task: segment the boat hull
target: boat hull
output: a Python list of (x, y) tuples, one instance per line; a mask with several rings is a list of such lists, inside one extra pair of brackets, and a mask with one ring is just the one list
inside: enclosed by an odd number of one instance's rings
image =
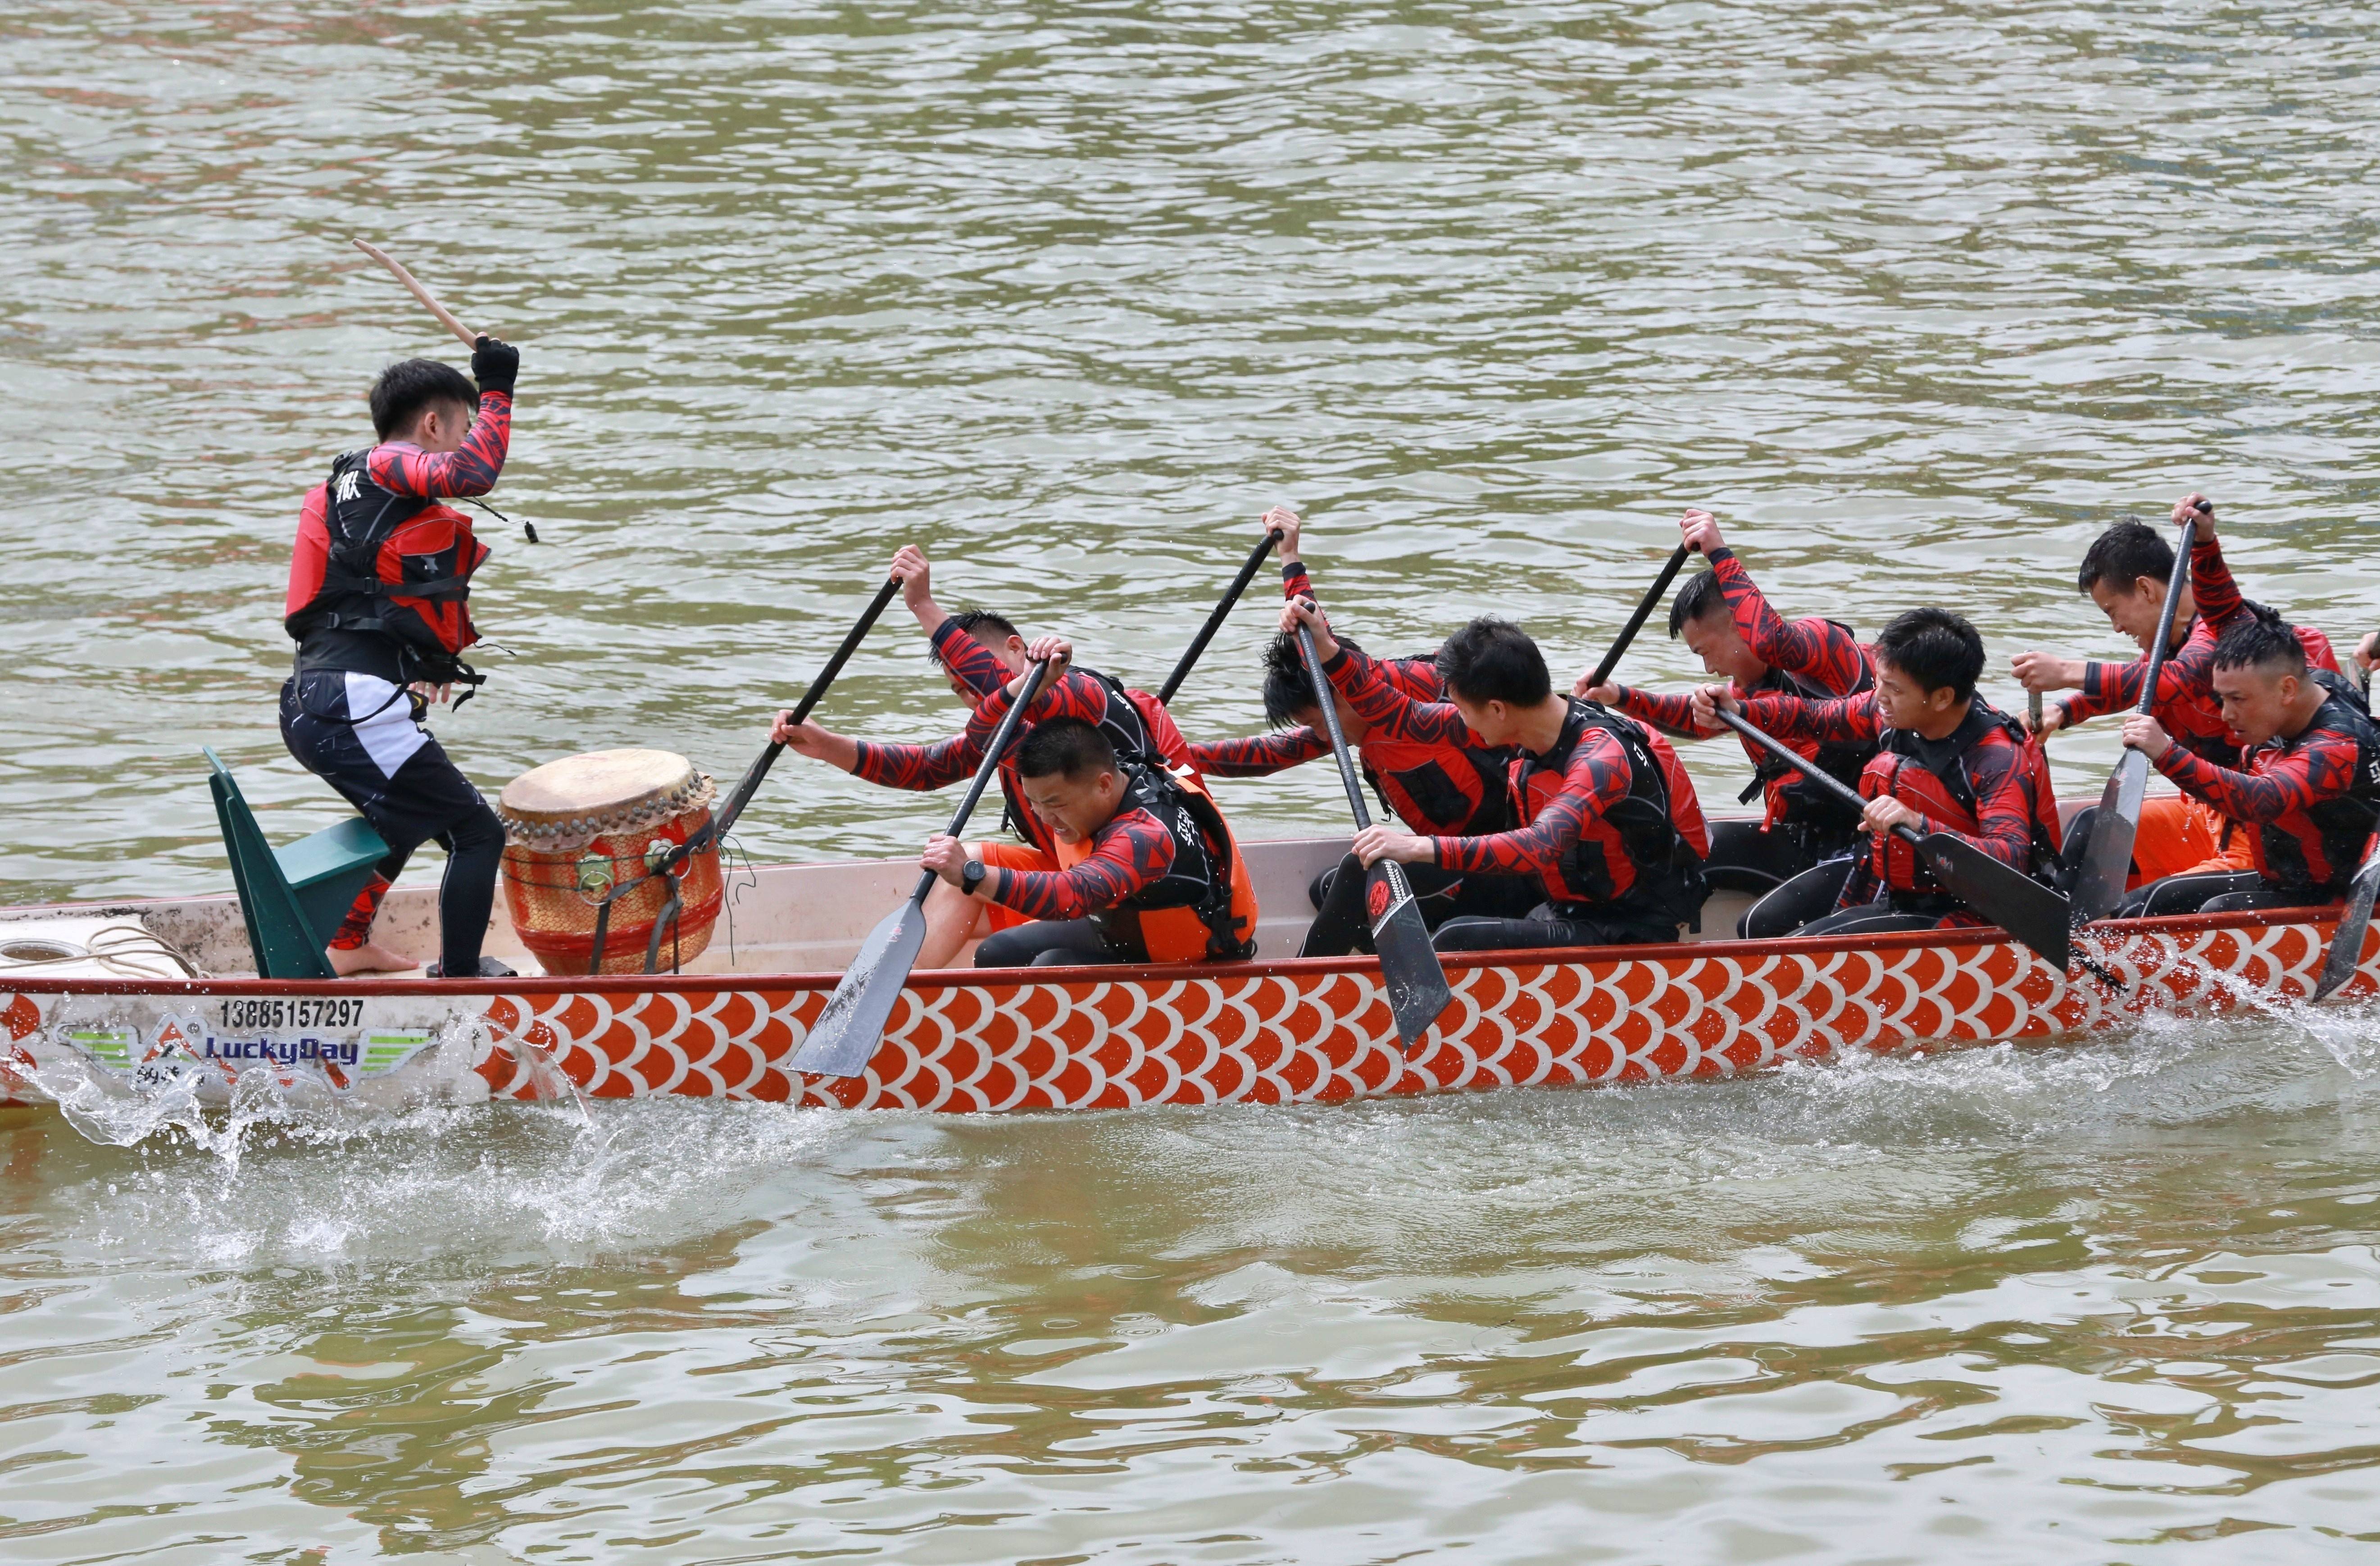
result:
[[(951, 1112), (1114, 1110), (1164, 1104), (1273, 1103), (1730, 1076), (1835, 1055), (2082, 1038), (2148, 1013), (2207, 1014), (2297, 1001), (2312, 991), (2337, 915), (2191, 917), (2101, 927), (2085, 944), (2124, 985), (2060, 973), (1992, 929), (1754, 943), (1731, 941), (1447, 959), (1454, 1003), (1411, 1055), (1400, 1049), (1377, 964), (1366, 959), (1261, 963), (1231, 967), (959, 971), (913, 976), (864, 1074), (847, 1080), (800, 1073), (791, 1064), (837, 977), (832, 974), (517, 979), (493, 994), (467, 994), (423, 981), (22, 981), (0, 993), (0, 1090), (19, 1102), (51, 1098), (61, 1067), (130, 1081), (196, 1071), (225, 1084), (258, 1071), (341, 1094), (443, 1059), (439, 1079), (497, 1099), (686, 1097)], [(2337, 1002), (2380, 989), (2380, 932)]]

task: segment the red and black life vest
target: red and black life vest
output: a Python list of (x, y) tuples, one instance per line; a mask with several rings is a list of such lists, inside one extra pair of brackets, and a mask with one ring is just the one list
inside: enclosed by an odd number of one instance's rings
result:
[[(1632, 777), (1628, 795), (1587, 825), (1560, 858), (1557, 903), (1608, 904), (1628, 897), (1649, 901), (1682, 923), (1696, 925), (1706, 892), (1702, 865), (1708, 841), (1699, 807), (1682, 770), (1664, 767), (1648, 732), (1636, 722), (1589, 700), (1573, 697), (1556, 745), (1540, 757), (1520, 750), (1510, 766), (1509, 792), (1516, 817), (1531, 822), (1562, 792), (1571, 758), (1590, 731), (1601, 730), (1617, 739), (1628, 759)], [(1702, 839), (1699, 845), (1688, 837), (1686, 824)], [(1680, 810), (1690, 812), (1691, 821), (1681, 825)]]
[[(1847, 843), (1859, 830), (1860, 817), (1839, 798), (1805, 778), (1764, 748), (1757, 753), (1753, 782), (1739, 795), (1739, 803), (1747, 804), (1783, 779), (1777, 795), (1783, 809), (1772, 824), (1789, 824), (1812, 829), (1826, 839)], [(1850, 691), (1830, 691), (1774, 665), (1752, 694), (1783, 694), (1812, 702), (1828, 702), (1874, 691), (1875, 676), (1872, 661), (1863, 655), (1860, 679)], [(1820, 770), (1850, 788), (1857, 789), (1862, 773), (1879, 749), (1872, 741), (1823, 742), (1805, 754)], [(1828, 621), (1848, 639), (1857, 640), (1851, 627), (1840, 622)]]
[(2320, 734), (2356, 747), (2354, 781), (2347, 794), (2336, 795), (2260, 827), (2254, 851), (2260, 872), (2270, 881), (2289, 890), (2325, 889), (2340, 893), (2360, 865), (2380, 815), (2380, 725), (2322, 681), (2327, 696), (2307, 728), (2287, 741), (2269, 741), (2247, 753), (2250, 771), (2260, 755), (2285, 755)]
[[(1863, 797), (1888, 795), (1917, 810), (1939, 827), (1972, 836), (1981, 832), (1980, 809), (1968, 759), (1980, 747), (2004, 742), (2016, 752), (2010, 761), (2022, 783), (2028, 779), (2032, 815), (2032, 862), (2022, 868), (2046, 882), (2054, 873), (2061, 842), (2061, 829), (2050, 774), (2044, 752), (2015, 720), (1976, 698), (1948, 758), (1929, 765), (1920, 756), (1921, 736), (1907, 729), (1886, 729), (1879, 751), (1859, 778)], [(1872, 841), (1868, 872), (1897, 892), (1944, 895), (1926, 867), (1898, 834), (1881, 834)]]
[(1509, 831), (1516, 825), (1506, 783), (1513, 754), (1508, 749), (1463, 746), (1450, 765), (1450, 752), (1458, 748), (1442, 744), (1367, 737), (1354, 747), (1362, 771), (1384, 809), (1424, 835), (1480, 836)]
[(1165, 828), (1174, 839), (1174, 856), (1166, 875), (1111, 907), (1091, 913), (1087, 917), (1115, 955), (1136, 961), (1243, 961), (1254, 955), (1257, 907), (1250, 880), (1230, 831), (1211, 798), (1194, 782), (1157, 766), (1129, 759), (1122, 764), (1126, 787), (1118, 812), (1141, 809)]
[(292, 582), (291, 601), (303, 603), (284, 621), (288, 633), (302, 645), (320, 631), (385, 637), (396, 645), (402, 680), (476, 686), (482, 681), (458, 656), (478, 639), (467, 607), (470, 579), (491, 552), (475, 539), (468, 517), (436, 500), (395, 493), (369, 477), (369, 451), (356, 451), (336, 458), (326, 484), (323, 517), (329, 549), (319, 582)]

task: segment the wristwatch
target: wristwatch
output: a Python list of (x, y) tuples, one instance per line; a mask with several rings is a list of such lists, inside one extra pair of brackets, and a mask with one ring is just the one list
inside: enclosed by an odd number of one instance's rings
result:
[(987, 877), (987, 868), (980, 860), (969, 859), (963, 869), (960, 878), (961, 890), (965, 894), (973, 895), (978, 892)]

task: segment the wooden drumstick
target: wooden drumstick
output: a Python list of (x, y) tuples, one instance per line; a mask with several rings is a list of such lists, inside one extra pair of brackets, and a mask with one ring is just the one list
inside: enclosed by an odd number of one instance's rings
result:
[(388, 270), (401, 284), (467, 346), (476, 346), (479, 334), (464, 324), (419, 283), (407, 269), (377, 247), (358, 237), (351, 240), (356, 248)]

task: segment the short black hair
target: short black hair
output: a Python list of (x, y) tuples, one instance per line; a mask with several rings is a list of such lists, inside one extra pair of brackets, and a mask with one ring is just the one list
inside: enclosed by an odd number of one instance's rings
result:
[(1097, 725), (1077, 718), (1056, 718), (1033, 726), (1018, 747), (1017, 763), (1020, 777), (1036, 778), (1062, 775), (1072, 782), (1118, 769), (1117, 756), (1111, 741)]
[(1519, 625), (1498, 617), (1477, 617), (1449, 637), (1437, 653), (1437, 667), (1441, 680), (1451, 693), (1473, 704), (1501, 701), (1512, 707), (1528, 707), (1543, 701), (1552, 693), (1550, 676), (1541, 651)]
[(1928, 692), (1947, 687), (1961, 700), (1971, 699), (1985, 662), (1984, 644), (1975, 627), (1962, 616), (1943, 609), (1928, 607), (1907, 611), (1883, 626), (1874, 649), (1877, 661), (1888, 663)]
[(457, 402), (468, 409), (476, 408), (480, 395), (472, 381), (447, 363), (425, 358), (414, 358), (388, 365), (375, 380), (368, 397), (376, 433), (382, 442), (410, 431), (423, 410), (439, 403)]
[[(1002, 640), (1021, 635), (1015, 625), (1004, 616), (989, 610), (967, 608), (950, 614), (946, 621), (961, 632), (981, 640)], [(939, 643), (929, 642), (927, 655), (930, 662), (947, 668)]]
[(2234, 621), (2217, 638), (2211, 665), (2216, 670), (2254, 668), (2269, 674), (2303, 679), (2310, 670), (2303, 645), (2294, 627), (2273, 611), (2253, 605), (2250, 613)]
[(2104, 581), (2113, 592), (2130, 592), (2140, 578), (2170, 584), (2177, 564), (2172, 545), (2160, 532), (2129, 515), (2104, 530), (2085, 552), (2077, 576), (2077, 591), (2088, 597), (2094, 586)]
[[(1267, 721), (1276, 727), (1289, 727), (1301, 722), (1298, 713), (1318, 711), (1313, 684), (1306, 672), (1298, 638), (1287, 633), (1278, 633), (1264, 651), (1262, 693)], [(1342, 648), (1361, 651), (1361, 647), (1353, 638), (1334, 634), (1334, 638)]]
[(1692, 577), (1675, 596), (1669, 616), (1669, 635), (1673, 639), (1678, 638), (1688, 623), (1707, 615), (1730, 613), (1715, 572), (1706, 570)]

